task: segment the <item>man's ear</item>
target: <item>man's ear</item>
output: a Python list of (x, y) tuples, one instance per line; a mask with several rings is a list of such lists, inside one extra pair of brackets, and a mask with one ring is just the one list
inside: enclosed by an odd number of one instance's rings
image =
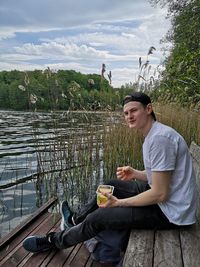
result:
[(149, 103), (146, 107), (149, 115), (150, 114), (151, 114), (153, 110), (152, 103)]

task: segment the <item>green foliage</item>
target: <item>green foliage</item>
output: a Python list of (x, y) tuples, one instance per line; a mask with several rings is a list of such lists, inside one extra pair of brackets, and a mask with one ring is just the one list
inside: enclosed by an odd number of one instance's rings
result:
[(37, 110), (35, 109), (44, 110), (75, 110), (79, 109), (100, 110), (104, 109), (115, 110), (120, 105), (124, 94), (113, 88), (106, 79), (96, 74), (91, 74), (85, 75), (73, 70), (60, 70), (57, 72), (53, 72), (48, 68), (44, 71), (38, 70), (23, 72), (15, 70), (10, 72), (4, 71), (0, 72), (0, 108), (14, 109), (19, 110)]
[(172, 19), (172, 28), (167, 37), (168, 40), (172, 41), (173, 45), (171, 52), (165, 63), (166, 70), (164, 71), (161, 86), (155, 93), (159, 100), (163, 99), (165, 100), (177, 102), (183, 105), (187, 105), (189, 104), (198, 108), (200, 107), (200, 43), (199, 39), (200, 33), (200, 4), (199, 0), (172, 1), (159, 0), (161, 1), (153, 1), (168, 5), (168, 9)]

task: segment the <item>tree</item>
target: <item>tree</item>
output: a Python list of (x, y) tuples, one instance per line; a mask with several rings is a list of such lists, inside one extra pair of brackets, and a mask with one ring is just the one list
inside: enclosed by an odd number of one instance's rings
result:
[(200, 1), (198, 0), (151, 0), (154, 4), (157, 3), (168, 6), (168, 16), (171, 16), (172, 24), (171, 30), (168, 34), (166, 40), (171, 41), (173, 45), (169, 56), (165, 62), (165, 70), (163, 73), (163, 80), (161, 84), (162, 89), (161, 93), (166, 92), (170, 98), (175, 100), (183, 104), (190, 102), (193, 103), (198, 103), (200, 100), (200, 71), (199, 73), (200, 65)]
[(166, 6), (168, 7), (168, 16), (173, 16), (182, 12), (187, 6), (189, 4), (195, 1), (196, 0), (149, 0), (150, 3), (154, 6), (155, 6), (159, 4), (162, 8)]

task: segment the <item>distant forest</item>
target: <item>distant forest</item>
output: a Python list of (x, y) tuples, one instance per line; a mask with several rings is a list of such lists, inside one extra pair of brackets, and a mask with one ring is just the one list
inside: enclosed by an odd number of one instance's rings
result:
[(100, 75), (94, 74), (82, 74), (73, 70), (59, 70), (55, 73), (48, 68), (45, 71), (39, 70), (23, 72), (15, 70), (11, 71), (4, 71), (0, 72), (0, 108), (3, 109), (26, 110), (66, 110), (70, 109), (75, 110), (79, 109), (96, 110), (106, 110), (104, 109), (115, 110), (120, 105), (124, 94), (130, 90), (130, 88), (126, 90), (121, 90), (113, 89), (108, 80)]

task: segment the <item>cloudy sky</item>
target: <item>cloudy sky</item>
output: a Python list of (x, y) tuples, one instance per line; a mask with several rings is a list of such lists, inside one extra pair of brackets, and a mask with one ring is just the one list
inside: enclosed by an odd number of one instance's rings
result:
[(95, 73), (100, 74), (102, 63), (106, 64), (106, 75), (110, 70), (112, 73), (112, 80), (113, 86), (120, 86), (125, 83), (134, 82), (138, 73), (138, 60), (141, 56), (144, 63), (149, 49), (152, 45), (157, 49), (149, 58), (152, 69), (159, 65), (164, 58), (160, 43), (160, 39), (165, 35), (170, 26), (169, 21), (165, 20), (166, 11), (158, 7), (156, 8), (151, 7), (148, 0), (0, 0), (0, 70), (10, 70), (14, 69), (25, 70), (44, 69), (48, 67), (55, 70), (62, 69), (71, 69), (85, 73)]

